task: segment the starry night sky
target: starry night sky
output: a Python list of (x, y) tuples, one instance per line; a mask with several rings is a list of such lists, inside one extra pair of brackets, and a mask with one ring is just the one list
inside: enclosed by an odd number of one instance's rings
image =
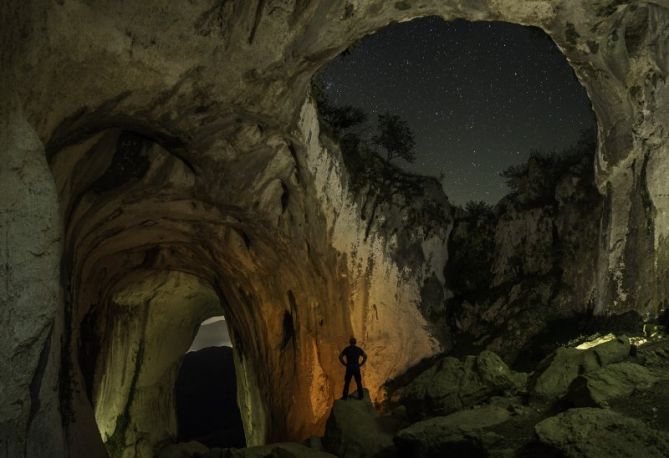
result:
[(532, 150), (551, 151), (563, 149), (575, 143), (583, 130), (594, 129), (595, 120), (588, 97), (563, 56), (549, 37), (542, 30), (501, 22), (470, 22), (459, 20), (447, 22), (435, 16), (391, 25), (364, 39), (328, 64), (321, 74), (328, 94), (335, 104), (360, 106), (375, 122), (376, 114), (390, 111), (407, 120), (415, 135), (417, 159), (412, 165), (398, 160), (396, 164), (413, 173), (435, 176), (444, 173), (443, 187), (450, 200), (457, 204), (479, 199), (494, 204), (509, 191), (499, 173), (510, 165), (524, 162)]

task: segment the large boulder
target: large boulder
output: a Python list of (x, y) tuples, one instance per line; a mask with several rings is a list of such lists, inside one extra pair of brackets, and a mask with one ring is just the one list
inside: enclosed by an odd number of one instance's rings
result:
[(610, 365), (599, 370), (578, 376), (570, 385), (567, 397), (576, 407), (602, 407), (607, 406), (610, 400), (630, 395), (636, 390), (649, 388), (658, 380), (645, 367), (629, 362), (623, 362)]
[(622, 336), (585, 350), (561, 347), (540, 363), (536, 371), (531, 384), (531, 393), (537, 397), (548, 399), (555, 399), (565, 396), (571, 384), (579, 375), (591, 372), (610, 364), (622, 361), (628, 357), (631, 349), (629, 339)]
[(371, 403), (368, 391), (364, 390), (364, 399), (350, 398), (346, 400), (336, 400), (327, 421), (323, 445), (325, 449), (341, 458), (394, 457), (395, 451), (391, 435), (383, 431), (378, 421), (377, 413)]
[(570, 410), (542, 421), (535, 426), (536, 434), (541, 442), (562, 452), (566, 457), (583, 458), (627, 458), (631, 457), (662, 458), (669, 456), (669, 433), (652, 429), (642, 422), (607, 409), (587, 408), (579, 408)]
[(511, 415), (509, 410), (494, 406), (488, 406), (458, 412), (442, 417), (437, 417), (418, 422), (402, 430), (395, 436), (394, 440), (400, 456), (425, 457), (460, 456), (475, 457), (487, 457), (489, 448), (499, 445), (503, 438), (499, 435), (486, 429), (507, 421)]
[(445, 357), (437, 361), (433, 366), (426, 370), (413, 380), (400, 394), (400, 402), (406, 406), (409, 419), (418, 419), (430, 416), (447, 415), (451, 413), (476, 404), (488, 397), (498, 394), (523, 390), (527, 380), (526, 374), (514, 372), (494, 353), (489, 351), (484, 351), (477, 356), (467, 356), (463, 362), (453, 357)]

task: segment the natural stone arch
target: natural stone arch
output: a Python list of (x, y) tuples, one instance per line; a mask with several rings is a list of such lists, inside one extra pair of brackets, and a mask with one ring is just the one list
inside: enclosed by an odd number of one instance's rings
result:
[[(200, 173), (205, 206), (233, 200), (239, 195), (265, 194), (271, 203), (261, 220), (277, 222), (272, 240), (285, 242), (306, 268), (258, 296), (270, 302), (287, 299), (286, 285), (293, 292), (298, 310), (312, 309), (312, 313), (290, 313), (301, 321), (293, 327), (304, 336), (296, 346), (305, 368), (314, 368), (335, 386), (328, 394), (309, 394), (289, 403), (288, 394), (295, 387), (275, 386), (267, 420), (272, 426), (283, 407), (289, 406), (285, 431), (268, 432), (268, 439), (300, 437), (318, 429), (322, 421), (303, 416), (310, 409), (318, 418), (336, 386), (337, 368), (332, 353), (348, 330), (364, 336), (379, 364), (367, 377), (373, 386), (438, 348), (423, 327), (416, 305), (422, 280), (438, 271), (446, 251), (437, 249), (449, 230), (428, 240), (426, 264), (404, 276), (394, 255), (395, 241), (375, 239), (364, 245), (346, 193), (346, 174), (332, 152), (321, 148), (313, 107), (303, 104), (312, 73), (359, 38), (392, 22), (428, 15), (475, 20), (499, 20), (542, 27), (561, 48), (590, 94), (599, 124), (598, 183), (607, 194), (608, 217), (603, 221), (598, 310), (601, 314), (633, 308), (651, 312), (665, 301), (667, 205), (663, 175), (667, 168), (667, 84), (666, 42), (667, 2), (539, 0), (530, 1), (444, 2), (315, 1), (311, 2), (228, 2), (212, 4), (143, 3), (86, 2), (67, 0), (63, 2), (8, 2), (0, 15), (2, 43), (13, 43), (0, 52), (3, 105), (0, 109), (3, 169), (0, 184), (20, 189), (3, 204), (6, 262), (16, 266), (5, 284), (4, 309), (32, 319), (30, 326), (13, 325), (2, 346), (15, 374), (3, 394), (2, 433), (12, 454), (64, 449), (67, 441), (72, 454), (90, 452), (63, 438), (59, 417), (78, 412), (78, 427), (85, 423), (85, 403), (71, 402), (68, 380), (58, 383), (60, 336), (71, 337), (70, 316), (62, 318), (61, 286), (69, 304), (73, 293), (58, 273), (61, 227), (55, 210), (57, 194), (46, 167), (44, 144), (48, 155), (107, 127), (141, 131), (160, 142)], [(292, 156), (300, 181), (289, 186), (288, 213), (279, 213), (283, 186), (271, 180), (261, 190), (222, 182), (222, 177), (254, 171), (257, 157)], [(253, 351), (281, 366), (269, 343), (281, 335), (265, 328), (267, 343)], [(252, 235), (269, 226), (244, 219), (242, 227)], [(391, 360), (395, 341), (414, 351)], [(306, 383), (305, 394), (319, 385), (320, 375)], [(216, 215), (234, 229), (241, 224), (225, 215)], [(286, 311), (285, 304), (274, 308), (280, 323)], [(320, 291), (305, 298), (299, 293), (315, 286)], [(126, 249), (130, 260), (144, 256)], [(64, 368), (72, 357), (65, 347)], [(332, 321), (318, 325), (320, 315)], [(319, 399), (314, 410), (310, 397)]]
[[(152, 354), (158, 348), (149, 341), (162, 323), (145, 315), (169, 294), (180, 294), (177, 286), (166, 285), (165, 271), (180, 272), (188, 278), (202, 278), (216, 294), (231, 328), (238, 368), (239, 400), (248, 442), (257, 443), (291, 434), (291, 425), (270, 418), (289, 408), (290, 399), (273, 396), (272, 389), (279, 379), (301, 391), (307, 402), (293, 414), (316, 422), (324, 420), (327, 391), (314, 399), (312, 385), (327, 389), (327, 380), (302, 379), (305, 368), (334, 363), (334, 356), (319, 362), (318, 354), (298, 357), (299, 339), (313, 340), (299, 331), (310, 326), (299, 321), (323, 320), (326, 308), (316, 310), (317, 316), (298, 309), (297, 301), (320, 294), (312, 269), (311, 262), (273, 271), (273, 278), (265, 278), (268, 270), (301, 249), (281, 240), (274, 227), (290, 216), (284, 196), (294, 184), (295, 163), (285, 144), (280, 142), (254, 152), (256, 167), (244, 174), (227, 180), (228, 186), (260, 186), (260, 192), (246, 195), (247, 202), (208, 204), (197, 198), (197, 175), (186, 162), (143, 135), (124, 130), (107, 129), (80, 143), (56, 151), (50, 158), (67, 222), (64, 261), (71, 299), (66, 305), (66, 321), (69, 325), (67, 368), (70, 372), (75, 408), (74, 417), (87, 418), (85, 392), (94, 404), (103, 437), (115, 456), (146, 454), (175, 428), (168, 417), (150, 424), (140, 413), (154, 404), (151, 398), (137, 396), (147, 372), (155, 370), (156, 363), (146, 369), (141, 361), (164, 358)], [(123, 394), (107, 394), (107, 385), (116, 386), (114, 376), (106, 373), (119, 367), (114, 348), (133, 348), (138, 355), (122, 368), (121, 379), (134, 381)], [(172, 319), (189, 321), (174, 338), (185, 346), (171, 356), (181, 356), (193, 337), (193, 328), (203, 320), (202, 309), (174, 311)], [(79, 439), (82, 428), (94, 429), (80, 419), (70, 434)], [(121, 333), (113, 319), (119, 313), (130, 329)], [(288, 315), (294, 322), (290, 335), (279, 325)], [(110, 408), (110, 398), (118, 399), (122, 410)], [(174, 360), (161, 369), (174, 372)], [(326, 277), (337, 277), (326, 271), (317, 273)], [(167, 407), (174, 407), (170, 399), (162, 399)], [(147, 303), (136, 313), (138, 301)]]

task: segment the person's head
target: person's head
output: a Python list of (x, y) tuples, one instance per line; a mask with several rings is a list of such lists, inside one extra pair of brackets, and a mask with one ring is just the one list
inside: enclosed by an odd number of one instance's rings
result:
[(350, 345), (355, 345), (357, 341), (356, 341), (355, 337), (351, 337), (349, 340)]

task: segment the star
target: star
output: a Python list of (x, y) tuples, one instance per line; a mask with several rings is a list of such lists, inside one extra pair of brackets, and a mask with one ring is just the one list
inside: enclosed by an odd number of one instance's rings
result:
[(462, 205), (471, 199), (495, 203), (507, 192), (505, 181), (497, 174), (510, 166), (526, 161), (531, 150), (553, 151), (563, 149), (575, 143), (583, 129), (592, 130), (596, 124), (588, 97), (560, 50), (537, 29), (501, 22), (470, 22), (459, 20), (446, 22), (436, 17), (424, 17), (413, 21), (390, 25), (363, 39), (347, 55), (336, 58), (320, 73), (328, 84), (325, 89), (338, 104), (362, 107), (373, 124), (378, 113), (394, 112), (407, 121), (415, 134), (417, 160), (412, 164), (397, 161), (399, 166), (412, 173), (436, 176), (443, 171), (441, 182), (450, 200)]

